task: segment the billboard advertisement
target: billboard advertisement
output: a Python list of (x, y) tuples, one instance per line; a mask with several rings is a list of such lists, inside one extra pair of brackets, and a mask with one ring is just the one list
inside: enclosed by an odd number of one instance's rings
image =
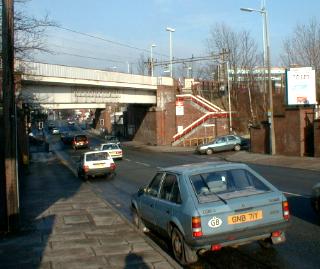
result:
[(315, 71), (310, 67), (303, 67), (301, 68), (292, 68), (287, 71), (287, 105), (311, 105), (316, 104), (316, 88)]

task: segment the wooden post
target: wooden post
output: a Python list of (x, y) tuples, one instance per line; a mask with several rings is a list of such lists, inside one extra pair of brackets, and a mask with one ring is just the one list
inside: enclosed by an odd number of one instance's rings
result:
[(18, 184), (17, 161), (17, 122), (16, 103), (14, 81), (14, 47), (13, 45), (14, 41), (13, 0), (2, 0), (2, 32), (3, 80), (2, 84), (3, 92), (3, 106), (4, 134), (4, 170), (6, 200), (7, 230), (12, 231), (18, 229), (19, 211), (19, 199)]

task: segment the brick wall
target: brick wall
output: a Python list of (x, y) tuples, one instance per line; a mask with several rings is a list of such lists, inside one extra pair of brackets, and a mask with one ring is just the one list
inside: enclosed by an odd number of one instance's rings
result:
[(320, 157), (320, 119), (314, 121), (314, 157)]
[[(301, 107), (299, 108), (286, 108), (284, 115), (277, 115), (274, 117), (274, 121), (276, 144), (276, 154), (291, 156), (298, 156), (313, 155), (313, 149), (316, 153), (317, 149), (316, 144), (319, 138), (320, 132), (317, 132), (314, 126), (314, 138), (309, 136), (313, 133), (311, 129), (313, 128), (313, 109)], [(260, 129), (250, 129), (251, 141), (251, 151), (257, 153), (267, 153), (269, 145), (269, 135), (268, 133), (269, 129), (268, 124), (264, 124)]]

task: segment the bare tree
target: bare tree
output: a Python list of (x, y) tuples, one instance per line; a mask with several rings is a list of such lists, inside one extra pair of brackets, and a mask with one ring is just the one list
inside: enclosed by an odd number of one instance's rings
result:
[(137, 64), (137, 73), (140, 75), (146, 75), (147, 69), (147, 60), (144, 54), (142, 53), (141, 53), (138, 59)]
[(284, 40), (283, 45), (283, 52), (281, 56), (283, 63), (287, 66), (294, 65), (311, 66), (317, 70), (320, 70), (320, 25), (318, 21), (314, 18), (307, 24), (297, 24), (291, 36)]
[[(230, 89), (232, 106), (234, 110), (239, 111), (240, 116), (243, 118), (254, 118), (253, 111), (253, 104), (258, 103), (260, 100), (253, 100), (253, 95), (250, 93), (253, 86), (252, 80), (254, 80), (253, 71), (256, 66), (259, 62), (257, 44), (248, 31), (244, 31), (236, 32), (224, 23), (220, 23), (213, 26), (211, 30), (209, 38), (207, 40), (207, 48), (209, 53), (215, 53), (225, 51), (229, 52), (228, 57), (229, 64), (232, 71), (231, 79), (232, 81)], [(244, 82), (239, 80), (239, 72), (242, 72), (241, 76), (242, 78), (246, 77), (246, 86)], [(225, 69), (224, 61), (227, 59), (223, 59), (221, 65), (223, 71)], [(226, 105), (227, 99), (226, 97), (225, 100), (221, 100), (222, 104)], [(242, 98), (246, 93), (247, 95), (246, 99)], [(248, 90), (244, 93), (244, 89)], [(247, 100), (246, 104), (243, 100)], [(208, 72), (213, 72), (213, 69)]]
[[(14, 24), (15, 40), (15, 55), (17, 58), (28, 59), (32, 58), (33, 53), (40, 51), (50, 52), (46, 47), (45, 36), (46, 30), (50, 27), (58, 25), (54, 21), (50, 20), (46, 14), (43, 18), (36, 18), (28, 15), (25, 11), (27, 4), (30, 0), (15, 0)], [(0, 20), (2, 15), (0, 14)]]

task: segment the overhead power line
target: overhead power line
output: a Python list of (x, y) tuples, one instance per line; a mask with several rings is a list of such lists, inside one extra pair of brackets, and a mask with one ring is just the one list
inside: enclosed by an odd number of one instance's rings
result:
[[(93, 35), (82, 32), (68, 28), (61, 26), (53, 26), (53, 27), (67, 31), (81, 35), (95, 39), (113, 44), (115, 45), (124, 47), (136, 50), (141, 51), (148, 53), (150, 53), (151, 52), (147, 49), (139, 48), (131, 45), (108, 39)], [(156, 53), (153, 53), (162, 56), (168, 57), (168, 55), (163, 54), (154, 52)]]
[[(176, 64), (183, 63), (201, 61), (208, 61), (212, 60), (213, 61), (217, 61), (221, 59), (221, 53), (217, 54), (213, 54), (208, 56), (203, 56), (195, 57), (180, 59), (173, 59), (172, 62), (172, 64)], [(154, 61), (153, 66), (162, 66), (169, 65), (171, 62), (169, 61), (163, 61), (159, 62), (155, 62)], [(150, 64), (150, 62), (145, 62), (145, 64)]]
[(126, 63), (126, 61), (120, 61), (114, 60), (103, 58), (99, 58), (95, 57), (87, 56), (76, 54), (64, 52), (57, 51), (56, 53), (59, 54), (72, 56), (77, 57), (96, 60), (103, 61), (105, 61), (117, 63)]

